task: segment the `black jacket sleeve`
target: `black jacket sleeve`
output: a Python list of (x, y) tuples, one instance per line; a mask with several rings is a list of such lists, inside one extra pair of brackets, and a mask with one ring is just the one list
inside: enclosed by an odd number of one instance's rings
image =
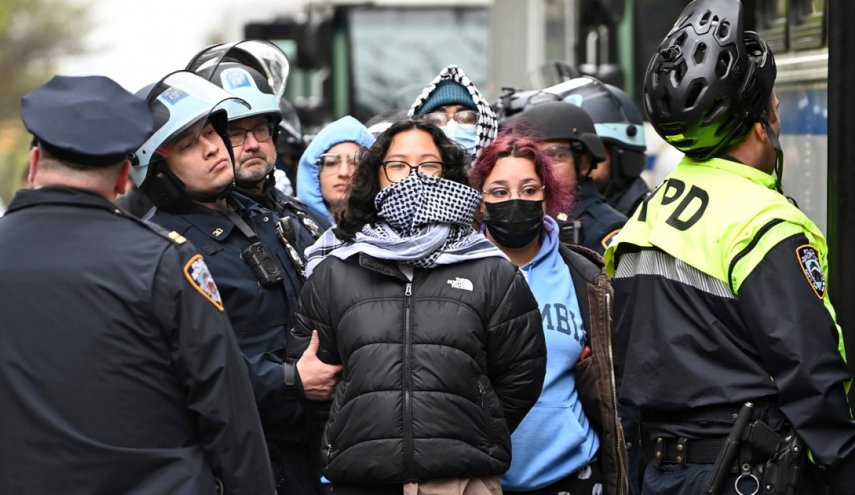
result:
[[(755, 346), (759, 349), (764, 368), (769, 374), (779, 392), (779, 407), (811, 450), (817, 464), (831, 466), (855, 460), (855, 423), (852, 419), (843, 384), (852, 379), (838, 350), (838, 332), (834, 321), (821, 298), (809, 282), (796, 253), (799, 247), (809, 244), (807, 238), (800, 234), (784, 240), (770, 250), (742, 285), (738, 298), (740, 310)], [(847, 475), (850, 483), (855, 483), (855, 471), (849, 469)]]
[(162, 257), (152, 287), (153, 307), (158, 309), (166, 337), (171, 343), (172, 361), (178, 377), (186, 389), (187, 407), (198, 415), (198, 427), (199, 437), (213, 473), (223, 482), (225, 494), (275, 494), (272, 472), (250, 382), (226, 313), (214, 305), (184, 272), (188, 264), (202, 259), (187, 248), (174, 246), (168, 249)]
[[(332, 329), (326, 300), (332, 292), (323, 286), (330, 281), (330, 272), (321, 264), (304, 284), (294, 318), (294, 326), (291, 332), (288, 348), (288, 359), (294, 361), (299, 359), (309, 344), (313, 330), (317, 330), (320, 341), (320, 346), (318, 352), (318, 358), (328, 364), (340, 364), (341, 360), (337, 351), (335, 334)], [(321, 295), (322, 291), (325, 295)]]
[(494, 307), (488, 325), (488, 373), (494, 389), (502, 404), (509, 431), (514, 431), (540, 395), (545, 375), (546, 363), (546, 350), (540, 314), (537, 303), (522, 274), (517, 270), (506, 289), (503, 296), (495, 298), (498, 305)]

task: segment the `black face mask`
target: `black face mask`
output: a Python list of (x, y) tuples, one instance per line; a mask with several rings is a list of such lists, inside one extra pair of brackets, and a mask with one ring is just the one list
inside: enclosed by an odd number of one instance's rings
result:
[(520, 248), (529, 244), (540, 234), (543, 229), (544, 212), (542, 206), (543, 201), (533, 201), (515, 199), (497, 203), (485, 203), (484, 222), (494, 240), (502, 246), (510, 248)]

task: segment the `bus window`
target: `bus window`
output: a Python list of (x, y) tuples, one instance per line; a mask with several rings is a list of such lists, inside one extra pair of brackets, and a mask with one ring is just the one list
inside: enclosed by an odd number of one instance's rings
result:
[(795, 18), (793, 19), (792, 36), (792, 48), (795, 50), (804, 50), (820, 48), (825, 45), (825, 6), (826, 2), (823, 0), (793, 0), (795, 3)]
[(758, 3), (757, 18), (757, 29), (774, 53), (782, 53), (788, 50), (788, 32), (787, 9), (788, 0), (765, 0)]
[(418, 96), (423, 88), (448, 64), (455, 64), (461, 67), (472, 82), (483, 91), (487, 73), (488, 51), (487, 43), (489, 24), (488, 10), (484, 8), (352, 8), (348, 21), (352, 95), (351, 114), (360, 119), (366, 120), (378, 114), (396, 109), (407, 109)]

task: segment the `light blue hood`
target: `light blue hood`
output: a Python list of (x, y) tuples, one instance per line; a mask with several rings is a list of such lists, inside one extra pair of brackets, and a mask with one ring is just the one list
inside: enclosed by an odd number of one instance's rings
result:
[(311, 142), (301, 157), (298, 165), (296, 191), (299, 200), (317, 212), (324, 215), (333, 223), (335, 222), (323, 199), (320, 187), (319, 173), (319, 156), (341, 142), (354, 142), (366, 148), (371, 146), (376, 141), (374, 137), (363, 124), (353, 117), (346, 116), (323, 128)]

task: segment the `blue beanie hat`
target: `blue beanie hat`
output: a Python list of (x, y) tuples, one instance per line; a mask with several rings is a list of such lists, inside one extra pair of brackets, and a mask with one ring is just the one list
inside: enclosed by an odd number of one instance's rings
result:
[(475, 104), (473, 98), (467, 89), (456, 81), (450, 79), (446, 79), (439, 82), (433, 91), (416, 114), (420, 116), (431, 112), (442, 106), (451, 105), (461, 105), (473, 110), (475, 109)]

